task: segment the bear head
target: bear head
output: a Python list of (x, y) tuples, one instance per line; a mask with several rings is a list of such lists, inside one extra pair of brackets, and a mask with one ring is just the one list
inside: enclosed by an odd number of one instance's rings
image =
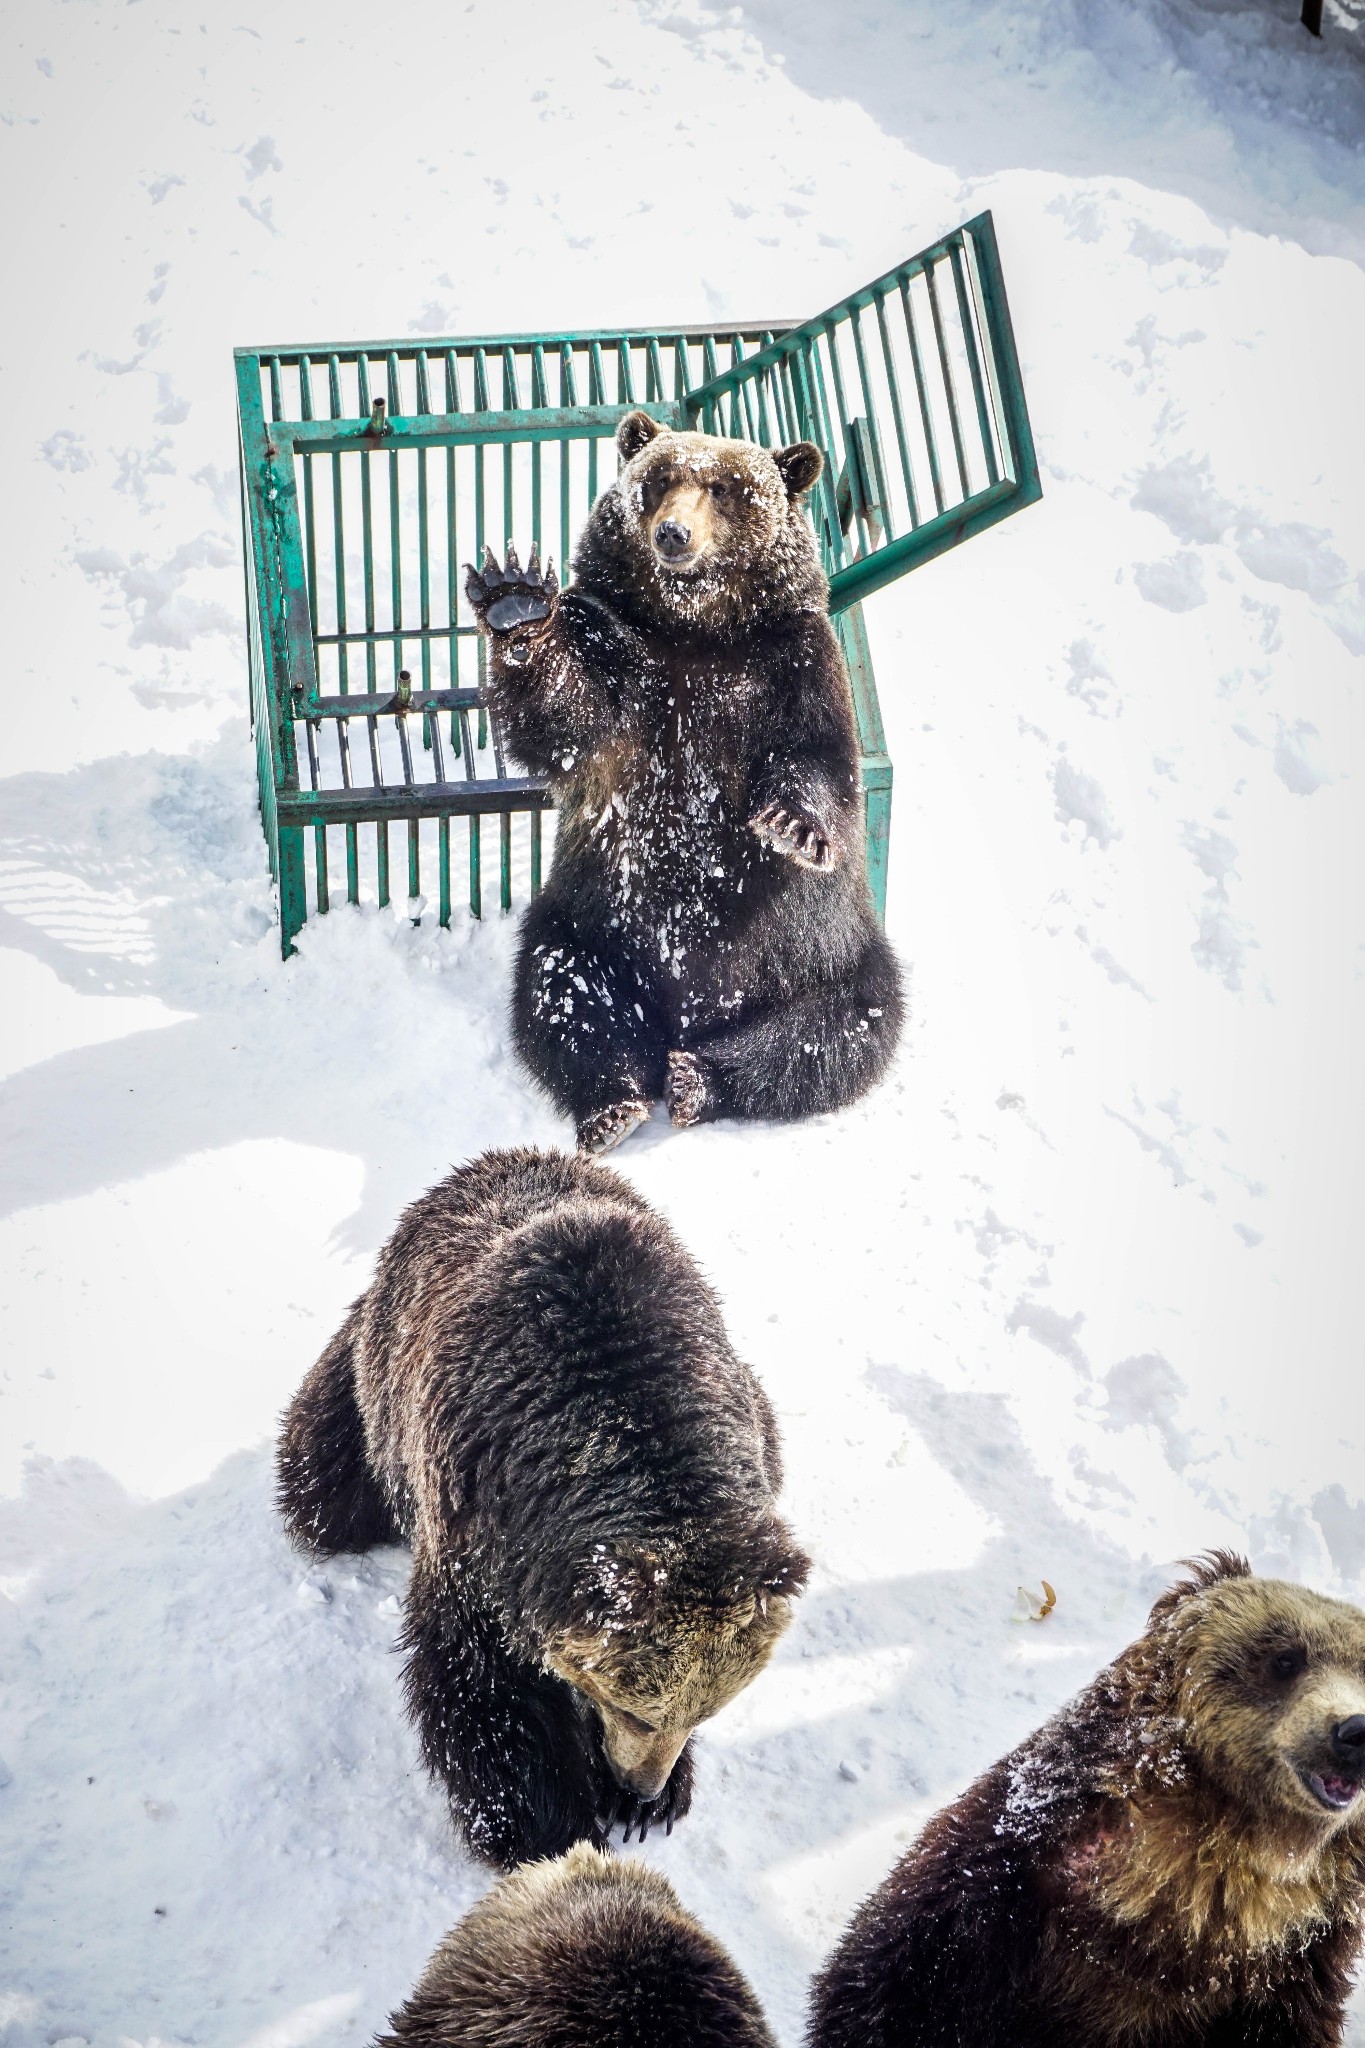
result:
[(802, 441), (772, 452), (752, 442), (668, 429), (640, 410), (621, 420), (616, 439), (623, 465), (614, 490), (619, 525), (618, 543), (629, 553), (634, 590), (656, 614), (696, 624), (730, 626), (774, 600), (786, 606), (824, 602), (824, 581), (800, 503), (822, 473), (823, 457), (813, 443)]
[(710, 1529), (693, 1543), (676, 1538), (598, 1543), (581, 1565), (576, 1617), (547, 1647), (546, 1663), (590, 1702), (600, 1724), (605, 1755), (618, 1782), (643, 1800), (660, 1794), (695, 1726), (715, 1715), (759, 1675), (790, 1619), (790, 1601), (805, 1583), (810, 1562), (776, 1516), (752, 1528), (729, 1531)]
[(1201, 1777), (1250, 1827), (1265, 1826), (1308, 1847), (1349, 1826), (1365, 1832), (1365, 1612), (1285, 1581), (1254, 1577), (1244, 1560), (1223, 1552), (1194, 1564), (1192, 1577), (1171, 1589), (1154, 1607), (1148, 1633), (1169, 1676), (1170, 1703), (1187, 1754)]
[(516, 2048), (751, 2048), (775, 2048), (758, 2001), (728, 1954), (684, 1908), (665, 1876), (639, 1860), (622, 1861), (581, 1842), (556, 1859), (525, 1863), (488, 1893), (446, 1936), (415, 1991), (375, 2048)]

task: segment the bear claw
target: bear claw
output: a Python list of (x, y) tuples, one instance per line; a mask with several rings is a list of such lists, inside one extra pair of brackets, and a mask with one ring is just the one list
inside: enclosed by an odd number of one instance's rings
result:
[(487, 544), (479, 570), (466, 564), (465, 593), (481, 628), (500, 635), (548, 619), (558, 603), (559, 587), (552, 561), (542, 571), (536, 544), (524, 569), (515, 548), (509, 541), (502, 566)]
[(650, 1116), (650, 1105), (639, 1098), (629, 1098), (609, 1105), (587, 1117), (578, 1125), (577, 1148), (582, 1153), (602, 1154), (615, 1148)]
[(677, 1128), (685, 1128), (700, 1121), (708, 1104), (709, 1094), (704, 1067), (697, 1055), (689, 1051), (676, 1050), (669, 1052), (665, 1088), (666, 1099), (671, 1123)]
[(834, 847), (828, 835), (819, 824), (799, 807), (772, 801), (764, 807), (749, 821), (750, 830), (781, 854), (810, 869), (827, 873), (835, 864)]

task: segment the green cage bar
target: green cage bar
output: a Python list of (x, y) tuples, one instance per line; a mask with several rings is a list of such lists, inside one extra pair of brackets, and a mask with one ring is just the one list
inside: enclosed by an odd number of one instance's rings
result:
[[(862, 759), (869, 883), (879, 916), (885, 912), (892, 781), (862, 603), (886, 584), (1040, 497), (1041, 491), (993, 223), (985, 213), (809, 321), (237, 349), (248, 661), (262, 822), (278, 892), (282, 950), (287, 956), (310, 911), (326, 913), (344, 872), (348, 902), (359, 902), (363, 878), (384, 904), (404, 877), (410, 915), (425, 913), (424, 876), (443, 926), (452, 920), (451, 819), (466, 820), (470, 914), (484, 914), (482, 817), (497, 815), (498, 905), (505, 911), (540, 888), (548, 788), (509, 759), (483, 692), (484, 656), (462, 592), (462, 561), (479, 559), (484, 537), (566, 560), (571, 542), (615, 465), (614, 430), (637, 405), (664, 423), (777, 445), (807, 437), (827, 458), (808, 510), (830, 581), (831, 611), (851, 677)], [(406, 859), (391, 867), (389, 826), (402, 823)]]

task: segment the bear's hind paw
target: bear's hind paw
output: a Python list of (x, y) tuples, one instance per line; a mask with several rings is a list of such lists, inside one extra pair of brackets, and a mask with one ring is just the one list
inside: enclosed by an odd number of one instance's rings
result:
[(542, 573), (537, 545), (523, 570), (514, 547), (509, 543), (502, 566), (486, 544), (480, 570), (466, 564), (466, 594), (480, 626), (495, 634), (509, 633), (548, 619), (558, 603), (559, 588), (552, 561)]
[(827, 872), (835, 865), (836, 854), (832, 840), (818, 822), (798, 807), (773, 801), (762, 807), (749, 822), (749, 829), (780, 854), (809, 869)]
[(577, 1150), (589, 1154), (602, 1154), (615, 1148), (650, 1116), (650, 1105), (639, 1098), (628, 1098), (609, 1105), (585, 1118), (578, 1126)]
[(703, 1120), (709, 1106), (710, 1098), (705, 1065), (694, 1052), (675, 1049), (668, 1054), (665, 1096), (671, 1123), (677, 1128), (685, 1128)]

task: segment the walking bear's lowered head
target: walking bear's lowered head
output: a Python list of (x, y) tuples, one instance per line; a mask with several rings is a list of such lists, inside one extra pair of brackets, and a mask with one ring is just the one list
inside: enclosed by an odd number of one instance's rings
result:
[(428, 1765), (448, 1786), (454, 1815), (475, 1851), (504, 1867), (626, 1830), (670, 1829), (691, 1803), (690, 1735), (761, 1672), (810, 1566), (776, 1508), (782, 1465), (774, 1415), (760, 1384), (730, 1346), (719, 1304), (678, 1238), (629, 1184), (583, 1158), (510, 1149), (489, 1153), (451, 1176), (407, 1210), (381, 1256), (375, 1278), (293, 1400), (279, 1445), (280, 1507), (297, 1542), (325, 1552), (406, 1538), (415, 1555), (405, 1602), (406, 1693)]
[(530, 1863), (505, 1879), (451, 1930), (376, 2048), (775, 2048), (756, 1997), (726, 1952), (684, 1908), (664, 1876), (638, 1860), (616, 1861), (582, 1843), (557, 1860)]
[(589, 1562), (576, 1590), (581, 1617), (547, 1644), (546, 1663), (591, 1703), (601, 1723), (605, 1755), (619, 1783), (645, 1801), (658, 1797), (695, 1726), (718, 1712), (759, 1674), (790, 1618), (790, 1597), (803, 1584), (808, 1562), (776, 1520), (761, 1526), (712, 1530), (689, 1545), (672, 1539), (649, 1545), (602, 1546)]
[(1296, 1585), (1252, 1576), (1243, 1559), (1215, 1552), (1157, 1601), (1146, 1630), (1071, 1704), (940, 1813), (858, 1915), (813, 1987), (812, 2048), (966, 2048), (982, 2043), (1047, 2048), (1060, 2041), (1105, 2048), (1337, 2048), (1365, 1914), (1365, 1613)]

